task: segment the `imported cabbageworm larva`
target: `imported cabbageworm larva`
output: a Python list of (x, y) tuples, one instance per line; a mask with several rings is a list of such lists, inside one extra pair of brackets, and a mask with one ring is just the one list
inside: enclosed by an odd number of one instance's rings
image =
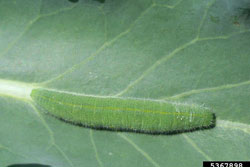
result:
[(156, 134), (168, 133), (182, 131), (187, 131), (202, 128), (212, 127), (215, 123), (215, 118), (214, 114), (210, 109), (195, 105), (191, 105), (175, 103), (163, 101), (128, 98), (108, 97), (72, 94), (73, 93), (61, 92), (39, 88), (32, 90), (31, 97), (35, 103), (45, 109), (50, 114), (65, 121), (91, 128), (124, 131), (129, 131)]

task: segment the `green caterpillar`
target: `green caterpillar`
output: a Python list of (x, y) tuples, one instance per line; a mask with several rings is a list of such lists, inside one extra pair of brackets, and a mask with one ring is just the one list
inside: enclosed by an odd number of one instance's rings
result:
[(36, 104), (48, 111), (48, 113), (62, 120), (87, 127), (98, 129), (102, 129), (120, 131), (128, 131), (155, 134), (164, 134), (187, 131), (203, 128), (211, 127), (215, 125), (215, 115), (209, 109), (195, 105), (190, 105), (174, 103), (163, 101), (138, 99), (110, 97), (93, 96), (73, 94), (64, 92), (59, 92), (39, 88), (32, 90), (31, 97)]

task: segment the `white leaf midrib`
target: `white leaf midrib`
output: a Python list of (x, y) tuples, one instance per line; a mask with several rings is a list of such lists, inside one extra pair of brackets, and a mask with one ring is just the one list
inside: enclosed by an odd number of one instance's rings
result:
[[(32, 90), (38, 88), (42, 88), (35, 84), (28, 83), (16, 81), (0, 79), (0, 95), (4, 95), (13, 97), (14, 98), (28, 100), (32, 100), (30, 95), (31, 95)], [(245, 132), (250, 134), (250, 125), (242, 123), (235, 122), (217, 119), (217, 127), (233, 129), (241, 130)], [(78, 95), (86, 96), (86, 94), (81, 94), (73, 92), (62, 91), (54, 89), (49, 89), (47, 90), (54, 91), (60, 93), (68, 93), (74, 95)]]
[(31, 100), (31, 99), (30, 95), (32, 91), (35, 87), (33, 84), (21, 82), (16, 81), (6, 80), (0, 79), (0, 94), (3, 95), (10, 96), (14, 98), (22, 99)]

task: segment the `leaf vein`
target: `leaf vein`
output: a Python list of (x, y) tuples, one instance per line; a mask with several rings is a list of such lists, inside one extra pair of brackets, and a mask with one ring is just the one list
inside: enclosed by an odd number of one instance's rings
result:
[(126, 141), (131, 145), (140, 153), (155, 167), (160, 167), (160, 165), (153, 160), (150, 156), (137, 145), (130, 139), (126, 136), (120, 133), (118, 133), (118, 136), (125, 140)]
[(221, 90), (234, 88), (246, 85), (249, 85), (250, 84), (250, 80), (246, 81), (234, 84), (227, 84), (215, 87), (206, 88), (200, 89), (195, 89), (188, 91), (178, 94), (168, 97), (162, 98), (160, 99), (167, 99), (165, 100), (172, 99), (179, 99), (184, 97), (189, 96), (196, 94), (207, 92), (213, 92)]
[(96, 159), (100, 167), (104, 167), (103, 166), (101, 159), (99, 157), (97, 148), (95, 142), (94, 143), (93, 132), (91, 128), (89, 131), (90, 132), (89, 136), (90, 134), (90, 139), (94, 150)]
[(46, 85), (57, 80), (59, 80), (63, 78), (64, 76), (73, 72), (79, 67), (80, 67), (85, 64), (91, 60), (96, 56), (102, 51), (113, 44), (114, 43), (121, 38), (127, 34), (132, 30), (134, 26), (150, 9), (154, 7), (154, 6), (153, 2), (147, 9), (143, 11), (127, 29), (119, 34), (109, 41), (108, 42), (104, 42), (103, 45), (100, 46), (99, 49), (84, 60), (79, 63), (78, 63), (74, 65), (73, 66), (62, 73), (48, 80), (41, 83), (42, 85)]
[(226, 128), (233, 130), (239, 130), (249, 135), (250, 133), (250, 125), (242, 123), (235, 122), (224, 120), (217, 120), (217, 125), (216, 125), (217, 127)]
[(210, 8), (216, 1), (217, 0), (213, 0), (211, 1), (207, 4), (207, 5), (204, 13), (201, 21), (198, 28), (197, 33), (197, 38), (199, 38), (201, 29), (202, 29), (202, 25), (203, 26), (205, 21), (207, 17), (208, 12)]
[(49, 126), (40, 113), (34, 105), (30, 102), (28, 102), (38, 117), (42, 122), (42, 123), (45, 127), (48, 132), (49, 132), (50, 138), (50, 143), (48, 147), (47, 146), (47, 150), (53, 147), (54, 146), (60, 153), (69, 164), (72, 167), (74, 167), (74, 164), (73, 163), (64, 152), (56, 143), (54, 137), (53, 131), (51, 130)]
[[(0, 144), (0, 150), (3, 149), (1, 150), (5, 150), (10, 153), (14, 155), (17, 155), (23, 158), (28, 159), (29, 157), (23, 155), (13, 151), (9, 148)], [(36, 160), (38, 160), (37, 158)]]
[(115, 97), (120, 96), (126, 93), (127, 92), (143, 79), (150, 73), (153, 71), (159, 66), (163, 63), (168, 61), (168, 60), (172, 58), (179, 52), (183, 50), (191, 45), (192, 45), (198, 41), (198, 38), (196, 38), (182, 45), (175, 49), (170, 53), (165, 56), (164, 56), (158, 60), (151, 66), (145, 71), (135, 80), (132, 82), (124, 89), (118, 93), (114, 95)]
[(54, 144), (54, 146), (60, 153), (68, 163), (71, 167), (75, 167), (74, 166), (73, 162), (69, 159), (65, 152), (56, 144)]
[(171, 5), (163, 4), (157, 4), (157, 3), (154, 5), (161, 7), (170, 8), (168, 9), (173, 9), (177, 7), (182, 1), (183, 3), (183, 0), (181, 0), (177, 1), (175, 4)]
[(186, 135), (184, 134), (182, 134), (182, 135), (189, 144), (199, 153), (208, 160), (211, 161), (213, 160), (206, 154), (206, 153), (202, 151), (194, 141)]
[(0, 57), (2, 57), (10, 51), (20, 40), (30, 29), (38, 20), (44, 17), (46, 17), (58, 14), (58, 13), (73, 9), (76, 5), (73, 5), (69, 8), (62, 8), (62, 9), (51, 13), (45, 14), (40, 14), (41, 6), (40, 4), (40, 9), (38, 14), (35, 18), (28, 22), (23, 31), (13, 40), (10, 43), (2, 53), (0, 53)]

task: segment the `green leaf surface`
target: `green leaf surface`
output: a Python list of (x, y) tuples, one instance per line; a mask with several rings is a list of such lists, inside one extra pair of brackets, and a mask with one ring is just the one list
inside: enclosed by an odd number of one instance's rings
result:
[[(92, 0), (80, 0), (75, 3), (65, 0), (7, 0), (0, 0), (0, 141), (0, 166), (6, 166), (11, 164), (34, 163), (49, 165), (53, 167), (80, 167), (84, 166), (93, 167), (130, 167), (200, 167), (203, 160), (250, 160), (250, 36), (250, 21), (242, 11), (247, 5), (247, 0), (107, 0), (103, 3)], [(186, 103), (203, 105), (213, 109), (217, 117), (216, 127), (212, 129), (174, 135), (162, 135), (158, 136), (120, 132), (99, 131), (67, 124), (46, 114), (44, 110), (38, 107), (28, 100), (19, 97), (19, 89), (5, 90), (7, 83), (14, 83), (18, 85), (26, 85), (21, 90), (21, 96), (27, 93), (30, 85), (61, 91), (98, 95), (172, 100)]]

